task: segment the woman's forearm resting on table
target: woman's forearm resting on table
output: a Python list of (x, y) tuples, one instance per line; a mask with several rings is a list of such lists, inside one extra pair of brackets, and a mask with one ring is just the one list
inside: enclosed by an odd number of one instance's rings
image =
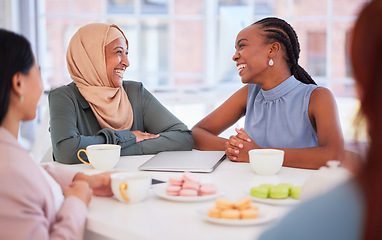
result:
[[(195, 148), (202, 150), (224, 150), (230, 160), (240, 162), (249, 162), (249, 157), (248, 152), (252, 149), (261, 148), (245, 133), (244, 129), (236, 129), (238, 134), (236, 136), (232, 136), (228, 139), (220, 138), (213, 134), (201, 128), (196, 127), (192, 128), (194, 132)], [(285, 151), (284, 160), (284, 166), (311, 169), (317, 169), (320, 167), (326, 165), (327, 160), (341, 160), (343, 152), (343, 142), (342, 138), (339, 137), (333, 138), (325, 144), (321, 142), (321, 146), (305, 148), (289, 149), (277, 148)]]
[(66, 139), (56, 144), (54, 148), (54, 152), (56, 160), (62, 163), (71, 164), (81, 163), (80, 162), (77, 157), (78, 150), (87, 148), (85, 147), (92, 144), (100, 144), (104, 143), (121, 145), (121, 155), (131, 155), (154, 154), (163, 151), (169, 151), (192, 150), (193, 146), (192, 132), (188, 130), (173, 130), (160, 133), (159, 132), (160, 138), (151, 139), (136, 143), (134, 134), (132, 134), (130, 130), (114, 131), (107, 129), (103, 129), (98, 133), (103, 133), (96, 136), (79, 136)]
[[(343, 144), (339, 143), (334, 145), (328, 146), (323, 146), (304, 148), (290, 149), (280, 148), (276, 148), (284, 151), (284, 161), (283, 165), (287, 167), (291, 167), (313, 169), (317, 169), (326, 165), (327, 160), (341, 160), (343, 152)], [(252, 140), (246, 141), (242, 139), (238, 139), (236, 136), (232, 136), (226, 144), (226, 153), (229, 159), (240, 162), (249, 162), (249, 157), (248, 152), (252, 149), (257, 149), (261, 148)]]
[(313, 148), (293, 149), (280, 149), (285, 151), (283, 166), (290, 167), (302, 168), (311, 169), (317, 169), (323, 166), (325, 166), (327, 161), (332, 160), (341, 160), (343, 152), (343, 147), (332, 148), (324, 147), (311, 147)]
[(196, 126), (192, 128), (194, 145), (194, 148), (199, 150), (216, 151), (225, 151), (225, 144), (228, 139), (223, 138), (213, 134), (206, 130), (200, 127)]
[(188, 130), (186, 131), (182, 131), (172, 131), (160, 133), (160, 137), (156, 139), (152, 139), (144, 141), (139, 144), (142, 154), (155, 154), (162, 151), (189, 151), (193, 149), (193, 143), (192, 132)]

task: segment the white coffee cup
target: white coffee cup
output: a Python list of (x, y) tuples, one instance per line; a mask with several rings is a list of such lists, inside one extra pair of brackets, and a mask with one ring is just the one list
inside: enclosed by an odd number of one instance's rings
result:
[[(77, 156), (81, 162), (82, 162), (99, 170), (109, 170), (114, 168), (114, 167), (118, 162), (120, 158), (121, 145), (109, 144), (97, 144), (95, 145), (90, 145), (86, 147), (86, 151), (85, 149), (81, 149), (77, 152)], [(80, 152), (85, 152), (88, 158), (89, 163), (83, 160), (80, 156)]]
[(111, 186), (115, 197), (122, 202), (130, 203), (134, 203), (143, 201), (147, 196), (149, 192), (151, 185), (152, 178), (150, 173), (145, 172), (120, 172), (111, 174)]
[(274, 175), (281, 169), (284, 159), (284, 151), (276, 149), (253, 149), (249, 151), (249, 156), (250, 164), (252, 168), (256, 174), (261, 175), (267, 176), (270, 175)]

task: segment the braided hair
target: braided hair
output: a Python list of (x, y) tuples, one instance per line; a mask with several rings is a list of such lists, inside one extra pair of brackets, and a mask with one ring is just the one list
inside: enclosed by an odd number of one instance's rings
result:
[(300, 46), (297, 35), (292, 26), (283, 20), (278, 18), (272, 17), (268, 17), (270, 18), (265, 18), (254, 23), (251, 25), (259, 25), (265, 32), (264, 36), (269, 43), (278, 42), (284, 46), (286, 50), (287, 58), (286, 60), (289, 66), (291, 72), (297, 80), (307, 84), (316, 84), (314, 80), (311, 77), (298, 63), (299, 56), (300, 52)]

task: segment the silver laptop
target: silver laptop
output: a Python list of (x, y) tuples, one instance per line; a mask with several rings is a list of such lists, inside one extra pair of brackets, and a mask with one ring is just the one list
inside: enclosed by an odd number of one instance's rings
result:
[(226, 158), (225, 151), (202, 151), (194, 150), (192, 151), (171, 151), (161, 152), (157, 154), (151, 158), (138, 168), (139, 170), (150, 171), (158, 171), (183, 172), (185, 171), (206, 173), (211, 172)]

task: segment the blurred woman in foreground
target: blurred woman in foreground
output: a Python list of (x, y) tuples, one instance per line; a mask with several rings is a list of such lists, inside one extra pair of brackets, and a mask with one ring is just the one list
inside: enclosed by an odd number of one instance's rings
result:
[(370, 141), (365, 163), (355, 173), (354, 178), (327, 193), (300, 205), (277, 224), (262, 235), (260, 240), (275, 239), (345, 239), (349, 240), (356, 239), (382, 239), (382, 143), (381, 139), (382, 133), (382, 109), (380, 105), (382, 101), (382, 29), (380, 25), (382, 21), (382, 0), (374, 0), (366, 5), (355, 24), (352, 37), (351, 48), (351, 58), (357, 92), (361, 105), (360, 112), (367, 121), (367, 130)]
[(0, 239), (82, 239), (87, 213), (87, 206), (91, 199), (92, 192), (99, 196), (111, 196), (110, 179), (110, 173), (106, 173), (89, 176), (81, 173), (74, 172), (66, 168), (54, 168), (47, 165), (39, 165), (30, 157), (29, 152), (21, 147), (17, 140), (20, 122), (34, 119), (36, 115), (37, 104), (43, 89), (39, 67), (31, 49), (30, 43), (24, 37), (0, 28), (0, 174)]

